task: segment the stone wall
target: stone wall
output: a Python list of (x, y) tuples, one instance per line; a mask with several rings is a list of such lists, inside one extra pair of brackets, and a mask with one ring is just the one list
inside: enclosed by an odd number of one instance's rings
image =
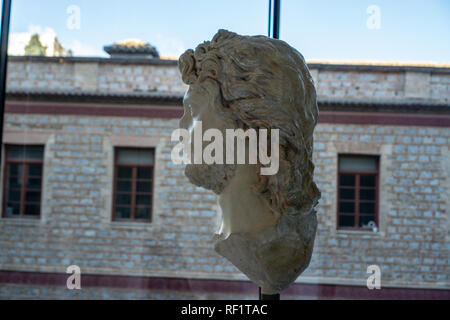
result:
[[(224, 279), (246, 279), (237, 269), (215, 253), (212, 247), (212, 236), (217, 223), (216, 197), (213, 193), (191, 185), (183, 175), (183, 167), (170, 162), (170, 134), (177, 125), (178, 119), (155, 119), (75, 116), (6, 114), (4, 143), (45, 143), (44, 187), (41, 220), (0, 219), (0, 270), (64, 273), (68, 265), (75, 264), (81, 267), (82, 273), (93, 274)], [(303, 282), (366, 285), (366, 267), (374, 263), (381, 267), (383, 286), (449, 288), (450, 276), (448, 257), (450, 246), (448, 235), (449, 218), (450, 128), (401, 126), (345, 125), (319, 123), (315, 135), (315, 148), (316, 180), (322, 192), (322, 198), (318, 207), (319, 227), (311, 265), (297, 281)], [(379, 232), (336, 230), (336, 191), (337, 157), (338, 153), (380, 154), (380, 187)], [(126, 146), (156, 147), (153, 221), (147, 224), (111, 222), (113, 147)]]
[[(82, 58), (15, 57), (11, 57), (8, 66), (8, 75), (7, 89), (12, 90), (40, 89), (51, 90), (79, 90), (120, 93), (127, 92), (158, 92), (183, 94), (188, 87), (182, 83), (175, 61), (171, 60), (138, 60), (134, 61), (118, 59)], [(400, 66), (392, 67), (371, 65), (334, 65), (314, 63), (310, 65), (311, 74), (315, 80), (319, 98), (382, 99), (418, 99), (444, 103), (450, 101), (450, 68), (444, 68)]]

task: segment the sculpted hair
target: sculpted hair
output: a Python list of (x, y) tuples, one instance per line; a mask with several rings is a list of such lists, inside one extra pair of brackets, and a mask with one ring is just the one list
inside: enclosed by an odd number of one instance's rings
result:
[(236, 126), (241, 128), (268, 129), (280, 129), (280, 156), (278, 173), (272, 176), (262, 176), (255, 187), (273, 211), (282, 214), (298, 214), (310, 212), (317, 203), (320, 193), (313, 180), (314, 166), (312, 162), (313, 142), (313, 131), (317, 121), (318, 113), (314, 83), (302, 55), (285, 42), (263, 36), (241, 36), (225, 30), (219, 30), (212, 40), (199, 45), (195, 50), (187, 50), (178, 60), (183, 82), (189, 85), (198, 84), (205, 88), (216, 86), (212, 91), (220, 93), (219, 112), (236, 122)]

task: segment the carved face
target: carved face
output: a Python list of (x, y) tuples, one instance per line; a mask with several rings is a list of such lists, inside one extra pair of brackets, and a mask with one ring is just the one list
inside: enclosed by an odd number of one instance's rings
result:
[[(182, 126), (188, 128), (194, 117), (203, 120), (204, 128), (210, 127), (223, 128), (218, 124), (212, 124), (222, 116), (222, 110), (230, 115), (232, 124), (224, 126), (235, 129), (235, 127), (280, 129), (280, 166), (276, 174), (266, 179), (260, 179), (255, 189), (264, 190), (262, 194), (275, 212), (294, 214), (308, 210), (316, 205), (321, 195), (313, 179), (312, 149), (313, 143), (313, 132), (318, 116), (315, 87), (304, 58), (298, 51), (282, 41), (261, 36), (241, 36), (225, 30), (219, 30), (212, 40), (201, 44), (194, 50), (190, 49), (181, 55), (178, 63), (183, 82), (192, 87), (186, 97), (185, 107), (190, 106), (185, 113), (195, 112), (182, 119)], [(206, 95), (196, 91), (199, 83), (211, 93), (213, 86), (210, 82), (216, 83), (218, 94)], [(185, 169), (192, 183), (202, 185), (200, 180), (195, 181), (194, 177), (204, 173), (190, 174), (191, 165)], [(213, 180), (206, 186), (218, 193), (221, 188), (213, 188)], [(225, 104), (221, 109), (213, 108)], [(210, 114), (212, 109), (215, 114)]]
[[(232, 121), (220, 115), (218, 109), (222, 107), (218, 101), (218, 92), (212, 93), (199, 84), (192, 84), (186, 93), (183, 101), (184, 109), (184, 114), (180, 122), (180, 127), (189, 130), (191, 137), (191, 151), (192, 157), (191, 164), (186, 165), (185, 174), (189, 179), (190, 183), (212, 190), (219, 195), (226, 185), (234, 170), (235, 165), (219, 164), (194, 164), (194, 152), (196, 140), (194, 137), (194, 129), (201, 133), (202, 138), (204, 132), (209, 129), (219, 129), (225, 137), (225, 129), (234, 129)], [(205, 140), (202, 144), (202, 150), (210, 143)], [(213, 92), (215, 88), (211, 88)]]

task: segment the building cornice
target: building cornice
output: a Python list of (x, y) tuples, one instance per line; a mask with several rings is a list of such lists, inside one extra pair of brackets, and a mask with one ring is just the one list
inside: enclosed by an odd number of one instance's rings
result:
[[(76, 90), (58, 90), (36, 89), (7, 89), (7, 101), (49, 102), (72, 103), (125, 104), (150, 105), (154, 104), (172, 106), (182, 106), (182, 100), (184, 95), (181, 93), (174, 93), (151, 91), (146, 92), (142, 91), (119, 92)], [(389, 113), (396, 112), (434, 114), (450, 114), (450, 102), (441, 102), (419, 99), (376, 99), (370, 98), (364, 99), (360, 98), (356, 99), (344, 98), (322, 98), (318, 97), (318, 103), (320, 111), (330, 111), (337, 112), (341, 111), (352, 112), (368, 112)]]
[[(58, 63), (88, 63), (111, 64), (125, 64), (148, 65), (153, 65), (176, 66), (178, 60), (154, 58), (142, 58), (136, 57), (132, 58), (118, 57), (58, 57), (36, 56), (9, 56), (8, 58), (10, 62), (35, 62)], [(357, 63), (353, 64), (331, 63), (310, 62), (312, 63), (307, 63), (310, 69), (314, 69), (332, 71), (346, 71), (369, 72), (415, 72), (438, 73), (450, 74), (450, 68), (437, 65), (397, 65), (375, 64), (367, 64)]]

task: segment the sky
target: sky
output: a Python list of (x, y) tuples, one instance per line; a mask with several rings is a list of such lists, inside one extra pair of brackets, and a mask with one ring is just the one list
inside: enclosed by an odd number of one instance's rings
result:
[[(245, 35), (268, 34), (268, 0), (126, 0), (12, 0), (12, 6), (9, 48), (9, 54), (23, 54), (23, 49), (31, 34), (40, 33), (43, 42), (50, 46), (55, 35), (65, 48), (73, 50), (75, 56), (107, 56), (102, 47), (124, 39), (137, 38), (156, 46), (161, 56), (176, 58), (188, 48), (193, 48), (201, 42), (211, 39), (218, 29), (226, 29)], [(369, 0), (281, 0), (280, 38), (299, 50), (307, 60), (334, 61), (412, 62), (450, 63), (450, 0)]]

